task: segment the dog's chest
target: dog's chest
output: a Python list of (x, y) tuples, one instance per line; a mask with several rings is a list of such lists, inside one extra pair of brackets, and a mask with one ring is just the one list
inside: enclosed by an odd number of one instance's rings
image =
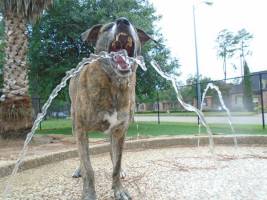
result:
[(98, 69), (97, 69), (93, 71), (95, 72), (94, 73), (90, 73), (91, 76), (86, 84), (86, 87), (90, 86), (87, 90), (88, 98), (88, 100), (92, 102), (92, 108), (94, 112), (103, 111), (107, 111), (110, 113), (114, 112), (115, 109), (118, 113), (120, 111), (124, 111), (128, 110), (130, 104), (131, 98), (131, 91), (133, 84), (131, 84), (132, 77), (130, 77), (122, 84), (121, 85), (119, 81), (113, 80), (102, 70)]
[(105, 87), (100, 88), (93, 90), (92, 94), (90, 99), (92, 103), (92, 107), (90, 109), (94, 110), (94, 112), (104, 111), (108, 111), (110, 113), (115, 111), (113, 110), (122, 111), (126, 112), (129, 108), (130, 103), (131, 99), (130, 97), (129, 90), (127, 90), (121, 91), (121, 90), (117, 88)]
[(100, 68), (101, 65), (92, 64), (91, 66), (88, 66), (86, 70), (81, 75), (79, 79), (80, 83), (77, 88), (77, 101), (75, 102), (76, 114), (83, 125), (89, 130), (94, 130), (106, 132), (110, 132), (113, 128), (115, 129), (121, 126), (126, 127), (128, 123), (129, 119), (129, 115), (132, 103), (132, 93), (134, 85), (132, 82), (134, 77), (129, 77), (127, 84), (114, 84), (113, 80)]
[(110, 82), (106, 84), (105, 85), (103, 81), (102, 84), (98, 87), (97, 92), (92, 99), (94, 101), (93, 106), (93, 111), (98, 117), (97, 121), (101, 127), (101, 131), (106, 133), (110, 133), (114, 130), (118, 128), (126, 128), (128, 124), (129, 119), (129, 115), (132, 97), (131, 99), (131, 91), (128, 85), (125, 87), (118, 87), (111, 84)]
[(108, 123), (108, 127), (104, 130), (104, 133), (111, 133), (114, 128), (123, 127), (127, 126), (129, 118), (129, 117), (128, 113), (119, 112), (119, 113), (115, 110), (114, 112), (110, 114), (108, 113), (104, 114), (104, 116), (103, 120)]

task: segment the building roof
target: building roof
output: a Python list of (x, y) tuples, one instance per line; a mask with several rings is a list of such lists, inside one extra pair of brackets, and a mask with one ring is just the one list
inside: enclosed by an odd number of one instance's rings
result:
[[(259, 81), (260, 73), (262, 76), (262, 80), (266, 80), (266, 81), (265, 85), (261, 86), (263, 87), (263, 90), (267, 90), (267, 70), (263, 70), (265, 71), (254, 72), (250, 74), (252, 85), (252, 89), (253, 93), (257, 93), (256, 94), (260, 92), (260, 86)], [(230, 92), (230, 94), (234, 94), (243, 93), (243, 80), (238, 84), (234, 84), (231, 89)]]

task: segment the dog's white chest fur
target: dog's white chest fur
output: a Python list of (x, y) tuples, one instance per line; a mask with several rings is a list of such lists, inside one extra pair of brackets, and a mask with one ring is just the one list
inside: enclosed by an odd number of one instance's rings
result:
[(109, 123), (110, 124), (108, 129), (103, 132), (107, 134), (110, 133), (112, 129), (123, 122), (123, 120), (119, 120), (118, 118), (118, 114), (117, 111), (114, 111), (111, 115), (109, 114), (105, 114), (104, 116), (104, 120), (108, 121)]

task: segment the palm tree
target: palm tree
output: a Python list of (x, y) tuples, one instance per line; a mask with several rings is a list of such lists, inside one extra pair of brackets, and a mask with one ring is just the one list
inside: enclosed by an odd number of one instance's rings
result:
[(32, 106), (29, 94), (28, 68), (27, 59), (28, 40), (27, 31), (28, 22), (34, 22), (52, 2), (52, 0), (1, 0), (0, 6), (3, 16), (5, 27), (5, 63), (3, 67), (3, 94), (0, 100), (0, 135), (5, 138), (15, 137), (24, 137), (32, 126)]

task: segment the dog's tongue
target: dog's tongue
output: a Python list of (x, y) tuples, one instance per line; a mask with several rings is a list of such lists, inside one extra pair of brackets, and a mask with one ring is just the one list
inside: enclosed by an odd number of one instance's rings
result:
[(127, 70), (129, 69), (129, 65), (126, 61), (126, 58), (123, 56), (118, 54), (113, 57), (113, 58), (116, 63), (117, 63), (120, 68), (120, 70)]

